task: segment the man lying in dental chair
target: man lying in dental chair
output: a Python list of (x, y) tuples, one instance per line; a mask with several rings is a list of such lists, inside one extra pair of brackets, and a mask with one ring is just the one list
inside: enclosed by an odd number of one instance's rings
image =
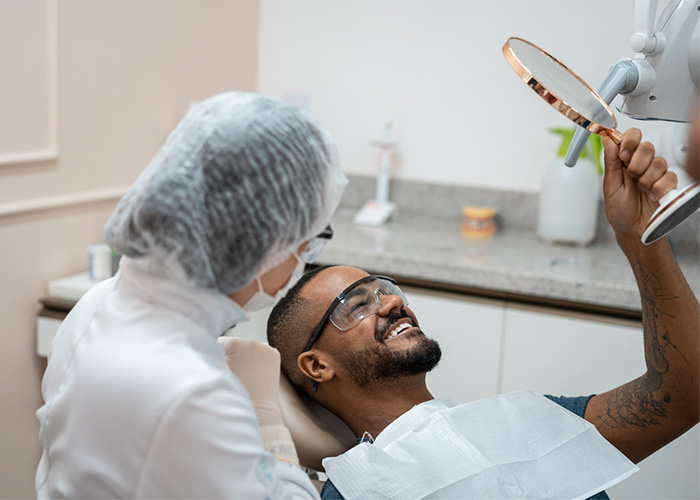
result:
[[(603, 394), (572, 398), (513, 393), (465, 404), (444, 399), (435, 401), (426, 386), (426, 374), (437, 365), (442, 353), (436, 342), (425, 336), (400, 287), (391, 277), (371, 276), (359, 269), (347, 267), (321, 267), (304, 276), (275, 307), (268, 322), (268, 343), (280, 352), (282, 371), (298, 389), (340, 418), (360, 443), (348, 451), (322, 461), (329, 478), (322, 492), (322, 498), (587, 498), (608, 498), (603, 490), (635, 472), (634, 465), (698, 424), (700, 307), (676, 263), (666, 238), (644, 247), (639, 238), (655, 205), (647, 196), (652, 192), (654, 200), (670, 188), (664, 162), (660, 164), (649, 144), (640, 144), (641, 135), (633, 129), (627, 133), (620, 149), (606, 143), (606, 173), (604, 184), (607, 217), (635, 275), (641, 293), (646, 374)], [(227, 353), (253, 347), (226, 344)], [(274, 350), (258, 344), (255, 349)], [(624, 169), (620, 157), (628, 163)]]

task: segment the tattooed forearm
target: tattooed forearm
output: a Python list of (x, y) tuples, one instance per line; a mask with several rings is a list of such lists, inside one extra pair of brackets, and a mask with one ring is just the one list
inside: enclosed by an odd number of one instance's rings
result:
[(695, 375), (689, 370), (690, 364), (678, 345), (674, 343), (670, 329), (667, 325), (677, 319), (675, 315), (669, 312), (674, 310), (673, 303), (679, 299), (677, 295), (664, 292), (661, 282), (654, 272), (641, 265), (638, 271), (640, 287), (644, 332), (645, 355), (649, 378), (655, 380), (651, 385), (654, 391), (664, 390), (662, 399), (667, 400), (671, 398), (676, 399), (684, 395), (672, 393), (678, 392), (677, 375), (682, 373), (684, 377), (689, 377), (691, 382)]
[[(673, 302), (680, 298), (676, 295), (664, 292), (661, 282), (654, 272), (641, 265), (636, 271), (641, 295), (644, 332), (645, 355), (647, 367), (647, 374), (623, 386), (608, 398), (607, 407), (601, 417), (601, 424), (611, 430), (634, 426), (645, 428), (661, 424), (663, 418), (667, 416), (670, 403), (688, 397), (688, 380), (692, 380), (694, 376), (687, 358), (675, 343), (668, 327), (677, 318), (668, 311), (674, 311)], [(685, 383), (678, 383), (682, 379)]]
[(676, 261), (667, 240), (644, 247), (635, 240), (617, 238), (632, 267), (640, 294), (642, 311), (644, 356), (646, 372), (634, 380), (591, 398), (585, 416), (606, 438), (632, 461), (639, 462), (681, 435), (700, 421), (700, 305)]

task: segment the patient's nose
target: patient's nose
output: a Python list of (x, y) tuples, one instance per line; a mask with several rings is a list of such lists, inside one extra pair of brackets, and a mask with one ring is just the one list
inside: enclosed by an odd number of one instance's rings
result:
[(389, 314), (393, 309), (397, 308), (401, 308), (403, 305), (403, 301), (400, 296), (396, 295), (380, 295), (381, 304), (379, 314), (379, 315), (384, 316)]

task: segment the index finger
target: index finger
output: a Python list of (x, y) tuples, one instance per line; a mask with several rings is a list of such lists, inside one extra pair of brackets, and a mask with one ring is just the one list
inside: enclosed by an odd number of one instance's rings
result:
[(641, 142), (642, 134), (640, 130), (636, 128), (631, 128), (624, 133), (622, 142), (621, 142), (619, 150), (619, 156), (622, 161), (626, 163), (630, 161), (635, 151)]

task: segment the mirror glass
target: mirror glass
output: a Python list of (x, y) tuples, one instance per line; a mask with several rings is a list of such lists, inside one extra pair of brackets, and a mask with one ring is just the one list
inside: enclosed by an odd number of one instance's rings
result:
[[(536, 46), (524, 40), (516, 38), (510, 38), (509, 44), (513, 53), (517, 58), (524, 69), (542, 86), (557, 99), (553, 99), (544, 92), (536, 90), (540, 96), (568, 117), (568, 112), (572, 110), (589, 120), (607, 128), (614, 129), (617, 125), (615, 117), (607, 106), (591, 88), (565, 65), (549, 54)], [(527, 82), (532, 87), (533, 83)]]

